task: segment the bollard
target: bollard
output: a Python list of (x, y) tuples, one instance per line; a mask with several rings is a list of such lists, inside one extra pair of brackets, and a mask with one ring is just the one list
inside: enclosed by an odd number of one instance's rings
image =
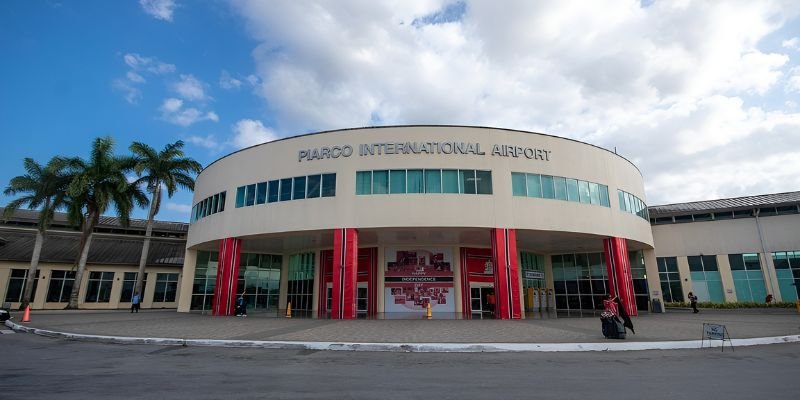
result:
[(428, 319), (432, 319), (432, 315), (431, 304), (429, 301), (426, 306), (426, 318)]
[(291, 302), (289, 302), (288, 304), (287, 302), (287, 307), (286, 311), (285, 318), (292, 318), (292, 311)]

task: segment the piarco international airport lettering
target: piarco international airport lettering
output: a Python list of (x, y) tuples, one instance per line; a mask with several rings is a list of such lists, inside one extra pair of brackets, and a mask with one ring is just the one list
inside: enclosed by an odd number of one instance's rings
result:
[[(363, 157), (394, 155), (423, 154), (434, 155), (467, 155), (521, 158), (540, 161), (550, 161), (551, 151), (539, 148), (499, 144), (494, 144), (489, 152), (482, 150), (480, 143), (460, 142), (387, 142), (383, 143), (358, 144), (358, 156)], [(309, 149), (298, 150), (298, 162), (328, 159), (336, 159), (342, 157), (351, 157), (354, 153), (354, 148), (348, 144), (339, 146), (327, 146)]]

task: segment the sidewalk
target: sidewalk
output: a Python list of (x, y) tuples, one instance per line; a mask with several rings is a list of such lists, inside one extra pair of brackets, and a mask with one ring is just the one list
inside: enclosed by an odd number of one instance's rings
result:
[(451, 345), (455, 348), (484, 348), (488, 345), (511, 344), (510, 348), (593, 348), (595, 343), (606, 349), (651, 348), (675, 348), (674, 345), (654, 345), (660, 343), (690, 341), (683, 347), (699, 347), (703, 322), (725, 324), (736, 345), (763, 344), (746, 338), (760, 338), (789, 337), (763, 342), (800, 341), (800, 317), (795, 310), (771, 309), (747, 310), (704, 310), (698, 314), (677, 310), (662, 314), (644, 314), (633, 319), (636, 334), (628, 333), (626, 340), (607, 340), (601, 334), (599, 317), (510, 320), (430, 320), (418, 319), (396, 320), (352, 320), (286, 319), (254, 314), (247, 318), (217, 317), (193, 313), (178, 313), (173, 310), (145, 310), (135, 315), (125, 310), (101, 311), (33, 311), (30, 323), (20, 324), (21, 313), (13, 313), (15, 324), (53, 332), (114, 337), (153, 338), (178, 339), (165, 344), (187, 344), (183, 340), (196, 340), (195, 344), (213, 345), (235, 344), (259, 347), (281, 347), (256, 344), (262, 342), (277, 342), (298, 344), (319, 343), (315, 348), (333, 343), (360, 346), (377, 344), (411, 345)]

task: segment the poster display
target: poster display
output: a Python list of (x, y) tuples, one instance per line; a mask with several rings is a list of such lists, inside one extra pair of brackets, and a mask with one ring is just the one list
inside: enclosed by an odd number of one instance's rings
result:
[(429, 303), (433, 312), (455, 312), (453, 285), (452, 254), (451, 250), (446, 248), (439, 248), (400, 250), (387, 248), (385, 253), (386, 267), (384, 276), (385, 296), (385, 312), (425, 312)]

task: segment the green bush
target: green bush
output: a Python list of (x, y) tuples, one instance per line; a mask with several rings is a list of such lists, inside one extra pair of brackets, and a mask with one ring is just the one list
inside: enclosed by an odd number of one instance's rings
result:
[[(700, 302), (696, 305), (700, 308), (723, 309), (755, 308), (793, 308), (797, 305), (793, 302), (773, 302), (772, 304), (768, 304), (761, 302), (730, 302), (722, 303)], [(682, 307), (686, 308), (690, 307), (690, 303), (686, 302), (670, 302), (665, 303), (665, 307)]]

